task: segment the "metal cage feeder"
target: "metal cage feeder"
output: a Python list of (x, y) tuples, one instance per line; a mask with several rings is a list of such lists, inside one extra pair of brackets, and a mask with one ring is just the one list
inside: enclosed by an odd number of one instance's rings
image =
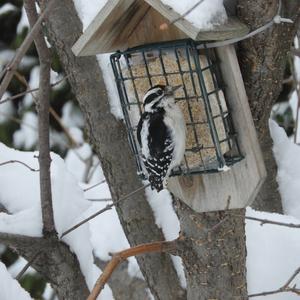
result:
[(119, 51), (111, 55), (111, 63), (116, 81), (131, 148), (134, 154), (139, 175), (145, 180), (139, 145), (137, 141), (136, 132), (138, 122), (143, 110), (142, 100), (145, 93), (149, 88), (157, 84), (176, 85), (183, 85), (175, 94), (175, 101), (181, 109), (185, 118), (187, 134), (185, 155), (181, 165), (172, 171), (171, 176), (210, 173), (219, 172), (224, 170), (243, 159), (238, 143), (237, 135), (234, 129), (229, 106), (226, 97), (216, 54), (214, 49), (207, 49), (205, 43), (197, 43), (192, 40), (183, 40), (145, 45), (129, 49), (123, 52)]

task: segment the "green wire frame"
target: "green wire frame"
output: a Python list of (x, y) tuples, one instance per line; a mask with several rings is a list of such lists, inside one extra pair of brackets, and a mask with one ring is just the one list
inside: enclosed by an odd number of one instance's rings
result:
[[(192, 40), (181, 40), (176, 41), (144, 45), (129, 49), (123, 52), (117, 52), (111, 55), (110, 59), (116, 82), (122, 108), (127, 129), (130, 146), (134, 154), (137, 166), (138, 174), (144, 179), (146, 178), (143, 169), (139, 147), (136, 136), (136, 125), (132, 125), (132, 121), (130, 117), (130, 112), (134, 107), (138, 112), (140, 117), (142, 113), (142, 100), (139, 96), (135, 84), (136, 80), (147, 79), (150, 87), (154, 85), (152, 81), (155, 76), (163, 77), (168, 85), (168, 77), (174, 75), (180, 75), (183, 85), (184, 97), (175, 98), (175, 101), (189, 101), (196, 98), (199, 101), (203, 101), (206, 116), (206, 120), (202, 122), (195, 122), (189, 105), (188, 105), (191, 122), (185, 124), (192, 127), (196, 146), (191, 149), (186, 149), (186, 152), (199, 153), (199, 165), (191, 167), (185, 157), (183, 164), (172, 171), (171, 175), (187, 175), (219, 172), (226, 166), (231, 166), (243, 159), (238, 143), (236, 133), (233, 126), (229, 108), (226, 99), (225, 91), (220, 74), (218, 61), (214, 49), (207, 49), (204, 42), (197, 43)], [(160, 60), (161, 70), (161, 74), (152, 74), (149, 70), (147, 56), (148, 52), (153, 52), (157, 53)], [(213, 145), (205, 145), (201, 144), (201, 137), (197, 135), (196, 126), (199, 125), (208, 126)], [(145, 67), (145, 76), (135, 76), (131, 68), (131, 58), (134, 56), (138, 57)], [(177, 63), (178, 71), (174, 72), (167, 72), (163, 57), (164, 51), (172, 54)], [(207, 92), (203, 73), (208, 70), (210, 72), (214, 87), (213, 91)], [(224, 128), (225, 138), (221, 140), (219, 139), (215, 123), (216, 118), (221, 118)], [(188, 93), (183, 78), (184, 74), (189, 74), (192, 84), (195, 96), (191, 97)], [(209, 95), (215, 94), (218, 104), (219, 110), (219, 114), (213, 116)], [(215, 152), (215, 157), (208, 162), (205, 162), (202, 157), (202, 151), (213, 148)], [(179, 53), (185, 53), (188, 63), (188, 70), (183, 70), (179, 58)], [(223, 111), (219, 95), (221, 89), (224, 93), (227, 109)], [(130, 99), (126, 83), (131, 82), (134, 92), (134, 101)], [(200, 52), (205, 55), (208, 65), (202, 68), (199, 56)], [(224, 154), (222, 153), (221, 144), (226, 143), (229, 150)], [(196, 85), (200, 87), (201, 95), (198, 95)]]

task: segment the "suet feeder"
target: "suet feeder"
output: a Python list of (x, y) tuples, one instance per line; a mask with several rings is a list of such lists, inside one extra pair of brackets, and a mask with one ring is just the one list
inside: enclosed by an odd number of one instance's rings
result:
[[(169, 190), (196, 211), (200, 212), (239, 208), (245, 207), (253, 201), (265, 177), (265, 170), (234, 48), (233, 46), (225, 46), (213, 49), (207, 47), (207, 40), (228, 39), (247, 33), (248, 28), (237, 20), (229, 18), (227, 22), (211, 31), (201, 31), (169, 7), (158, 0), (130, 0), (108, 1), (72, 49), (76, 55), (91, 55), (108, 52), (116, 52), (110, 57), (128, 132), (129, 141), (136, 160), (138, 173), (143, 177), (143, 169), (140, 152), (136, 137), (136, 129), (139, 118), (143, 111), (142, 100), (145, 93), (150, 87), (157, 84), (182, 85), (182, 88), (176, 91), (175, 100), (185, 116), (187, 135), (185, 156), (181, 166), (173, 170), (168, 186)], [(161, 24), (168, 24), (175, 19), (179, 21), (169, 25), (167, 30), (161, 30)]]

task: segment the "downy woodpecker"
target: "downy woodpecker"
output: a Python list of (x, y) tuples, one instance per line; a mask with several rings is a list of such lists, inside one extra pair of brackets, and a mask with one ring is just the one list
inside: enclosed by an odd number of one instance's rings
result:
[(141, 148), (142, 158), (152, 189), (156, 189), (158, 192), (167, 186), (167, 180), (173, 168), (180, 165), (184, 155), (185, 149), (185, 141), (186, 133), (184, 117), (179, 107), (175, 104), (174, 91), (182, 86), (171, 87), (173, 86), (156, 85), (147, 91), (143, 99), (144, 112), (139, 120), (137, 131), (137, 137)]

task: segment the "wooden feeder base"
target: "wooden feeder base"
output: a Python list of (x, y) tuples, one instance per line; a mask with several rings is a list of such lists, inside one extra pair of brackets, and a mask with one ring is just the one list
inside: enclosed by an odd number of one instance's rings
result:
[(243, 81), (237, 59), (234, 47), (232, 45), (218, 48), (217, 53), (220, 60), (220, 67), (226, 88), (225, 92), (231, 112), (234, 125), (237, 132), (239, 145), (242, 153), (245, 157), (242, 161), (234, 165), (227, 171), (217, 173), (191, 176), (173, 177), (169, 178), (168, 189), (176, 196), (197, 212), (203, 212), (242, 208), (250, 205), (255, 198), (266, 176), (266, 172), (253, 121)]

